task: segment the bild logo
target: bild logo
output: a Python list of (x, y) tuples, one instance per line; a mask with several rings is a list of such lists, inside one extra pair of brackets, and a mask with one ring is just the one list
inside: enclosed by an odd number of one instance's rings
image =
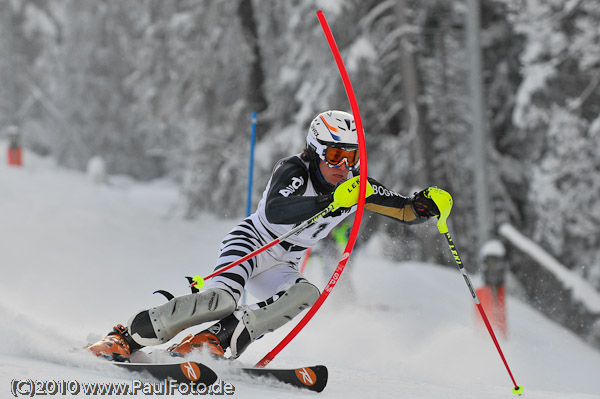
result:
[(289, 185), (283, 189), (279, 190), (279, 192), (282, 196), (287, 197), (292, 194), (305, 183), (303, 177), (293, 177), (290, 185)]
[(180, 366), (182, 373), (191, 381), (196, 381), (200, 378), (201, 374), (201, 372), (197, 364), (192, 362), (188, 362), (186, 363), (182, 363)]

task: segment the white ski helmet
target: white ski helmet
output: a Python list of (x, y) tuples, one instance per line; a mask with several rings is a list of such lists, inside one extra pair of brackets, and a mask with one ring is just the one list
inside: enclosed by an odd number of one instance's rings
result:
[[(349, 169), (353, 169), (358, 168), (360, 164), (358, 156), (358, 138), (354, 118), (351, 114), (341, 111), (331, 110), (321, 113), (311, 122), (307, 136), (307, 147), (311, 156), (314, 154), (324, 161), (331, 167), (335, 167), (345, 160)], [(333, 153), (327, 149), (337, 149), (341, 150)], [(330, 155), (333, 154), (333, 163)]]

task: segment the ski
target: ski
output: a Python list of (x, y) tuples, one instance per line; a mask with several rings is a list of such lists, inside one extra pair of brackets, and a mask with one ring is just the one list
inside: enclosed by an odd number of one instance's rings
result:
[(132, 372), (146, 372), (158, 380), (171, 379), (181, 383), (190, 383), (203, 384), (207, 386), (211, 385), (217, 381), (218, 377), (216, 373), (209, 367), (201, 363), (190, 361), (185, 362), (165, 363), (123, 363), (113, 362), (116, 366), (126, 369)]
[(323, 391), (326, 386), (328, 378), (328, 371), (326, 366), (320, 365), (305, 367), (293, 369), (272, 369), (266, 368), (244, 367), (238, 368), (240, 374), (255, 377), (260, 377), (271, 378), (280, 382), (288, 384), (298, 388), (319, 392)]
[[(186, 362), (162, 363), (113, 363), (118, 367), (126, 369), (132, 372), (146, 372), (158, 380), (170, 379), (187, 384), (189, 383), (202, 384), (208, 387), (218, 381), (219, 376), (209, 367), (199, 362), (188, 361)], [(322, 365), (306, 367), (292, 369), (275, 369), (232, 366), (231, 378), (237, 375), (270, 379), (302, 389), (306, 389), (311, 391), (320, 392), (325, 388), (328, 378), (328, 371), (326, 367)]]

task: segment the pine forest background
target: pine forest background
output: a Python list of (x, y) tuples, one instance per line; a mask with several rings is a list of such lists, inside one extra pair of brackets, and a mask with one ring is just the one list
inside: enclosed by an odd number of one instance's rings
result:
[[(446, 189), (455, 197), (450, 226), (469, 270), (477, 273), (473, 165), (465, 26), (467, 14), (465, 0), (348, 0), (344, 1), (202, 0), (0, 0), (0, 129), (18, 125), (26, 148), (52, 157), (66, 167), (83, 170), (92, 156), (102, 156), (111, 174), (126, 174), (142, 180), (165, 178), (178, 182), (186, 205), (182, 217), (192, 218), (201, 211), (239, 219), (245, 212), (251, 111), (259, 112), (253, 201), (256, 206), (275, 160), (302, 150), (308, 125), (319, 111), (350, 108), (339, 75), (315, 13), (323, 9), (338, 43), (356, 92), (366, 133), (370, 175), (405, 196), (433, 184)], [(490, 208), (495, 228), (509, 222), (600, 291), (600, 156), (600, 2), (577, 0), (481, 0), (481, 17), (484, 89), (489, 133), (487, 153)], [(515, 289), (538, 309), (600, 348), (600, 317), (572, 298), (562, 286), (527, 256), (509, 246), (506, 260)], [(375, 233), (385, 235), (390, 258), (434, 260), (450, 265), (446, 246), (431, 224), (407, 228), (370, 215), (360, 231), (363, 242)]]

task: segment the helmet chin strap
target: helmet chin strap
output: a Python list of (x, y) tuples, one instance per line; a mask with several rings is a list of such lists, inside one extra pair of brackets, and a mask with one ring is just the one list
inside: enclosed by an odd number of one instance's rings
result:
[(317, 166), (316, 171), (316, 175), (320, 182), (327, 186), (329, 186), (333, 187), (335, 186), (328, 182), (327, 182), (320, 169), (321, 168)]
[(316, 153), (313, 148), (307, 147), (309, 160), (309, 173), (313, 175), (321, 187), (315, 187), (318, 191), (324, 190), (323, 194), (331, 192), (334, 190), (335, 186), (328, 182), (323, 175), (320, 169), (319, 165), (322, 160)]
[[(335, 187), (335, 186), (326, 181), (326, 180), (321, 171), (319, 165), (320, 161), (321, 161), (319, 157), (317, 156), (316, 162), (311, 162), (310, 165), (310, 169), (314, 169), (314, 174), (317, 179), (317, 181), (327, 190), (332, 192)], [(317, 189), (319, 192), (318, 188)]]

